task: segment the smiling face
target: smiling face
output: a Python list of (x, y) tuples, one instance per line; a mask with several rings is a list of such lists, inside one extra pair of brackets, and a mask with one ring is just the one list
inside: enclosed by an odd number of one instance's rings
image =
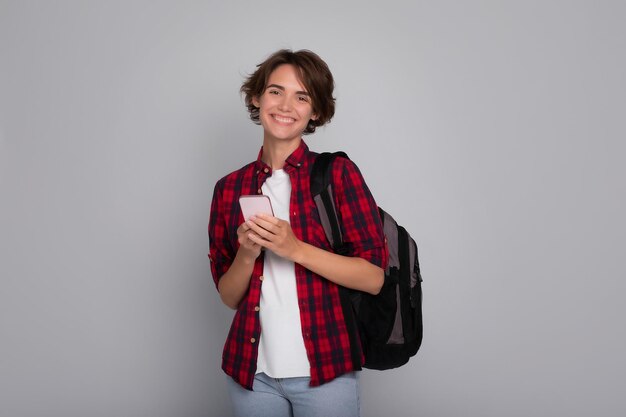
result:
[(279, 65), (270, 75), (265, 89), (261, 95), (252, 99), (253, 104), (259, 108), (259, 119), (264, 129), (265, 140), (279, 140), (283, 141), (300, 140), (302, 133), (311, 119), (315, 121), (316, 117), (313, 113), (311, 98), (303, 85), (298, 78), (297, 71), (294, 66), (287, 64)]

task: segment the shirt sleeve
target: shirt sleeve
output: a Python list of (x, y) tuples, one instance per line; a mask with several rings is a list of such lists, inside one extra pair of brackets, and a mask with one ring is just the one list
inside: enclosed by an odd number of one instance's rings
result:
[(340, 216), (344, 244), (346, 245), (351, 256), (360, 257), (384, 269), (387, 267), (388, 251), (377, 205), (359, 169), (351, 160), (344, 158), (337, 158), (334, 163), (333, 176), (333, 183), (337, 188), (334, 193)]
[(209, 240), (209, 258), (211, 266), (211, 270), (214, 282), (217, 288), (219, 280), (228, 270), (233, 262), (234, 256), (226, 224), (225, 210), (226, 210), (223, 197), (222, 181), (219, 181), (215, 187), (212, 200), (208, 230)]

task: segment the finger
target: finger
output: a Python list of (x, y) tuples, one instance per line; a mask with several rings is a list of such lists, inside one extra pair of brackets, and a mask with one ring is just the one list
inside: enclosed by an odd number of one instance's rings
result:
[(257, 242), (263, 239), (254, 233), (249, 233), (244, 235), (245, 242), (244, 240), (243, 244), (244, 246), (250, 249), (257, 249), (259, 246)]
[(250, 229), (263, 238), (268, 240), (272, 238), (274, 235), (274, 233), (260, 226), (253, 222), (252, 222), (250, 226)]
[(266, 230), (275, 234), (277, 232), (278, 228), (278, 224), (273, 222), (269, 220), (263, 219), (259, 217), (257, 217), (253, 219), (254, 223), (255, 224)]
[(269, 248), (272, 244), (271, 242), (267, 240), (256, 234), (249, 234), (249, 239), (255, 243), (263, 248)]
[(254, 247), (256, 244), (256, 243), (252, 241), (248, 235), (243, 234), (238, 240), (240, 245), (250, 249), (254, 249)]
[(255, 216), (256, 217), (263, 220), (273, 224), (276, 225), (278, 225), (281, 220), (281, 219), (278, 218), (267, 214), (261, 213)]

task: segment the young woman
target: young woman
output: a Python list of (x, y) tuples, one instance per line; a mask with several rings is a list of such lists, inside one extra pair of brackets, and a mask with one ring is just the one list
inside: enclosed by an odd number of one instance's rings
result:
[[(383, 282), (387, 251), (376, 204), (357, 167), (349, 160), (338, 158), (333, 165), (333, 186), (344, 240), (350, 250), (347, 256), (332, 253), (310, 193), (310, 173), (316, 154), (309, 150), (302, 137), (330, 121), (334, 114), (333, 77), (326, 63), (313, 52), (281, 50), (268, 57), (245, 81), (241, 89), (252, 120), (263, 127), (263, 143), (256, 160), (219, 180), (215, 186), (209, 224), (210, 254), (212, 274), (223, 303), (237, 310), (224, 348), (222, 367), (228, 376), (230, 396), (237, 416), (345, 416), (359, 416), (358, 372), (362, 365), (352, 360), (349, 339), (340, 303), (338, 285), (375, 294), (379, 292)], [(238, 202), (240, 195), (265, 194), (271, 199), (274, 216), (260, 214), (245, 222)]]

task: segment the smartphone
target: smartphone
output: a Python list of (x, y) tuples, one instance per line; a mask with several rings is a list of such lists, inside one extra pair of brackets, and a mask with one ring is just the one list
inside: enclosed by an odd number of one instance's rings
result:
[(243, 195), (239, 197), (239, 202), (245, 221), (249, 220), (250, 217), (259, 214), (263, 214), (274, 215), (271, 204), (270, 198), (265, 195)]

